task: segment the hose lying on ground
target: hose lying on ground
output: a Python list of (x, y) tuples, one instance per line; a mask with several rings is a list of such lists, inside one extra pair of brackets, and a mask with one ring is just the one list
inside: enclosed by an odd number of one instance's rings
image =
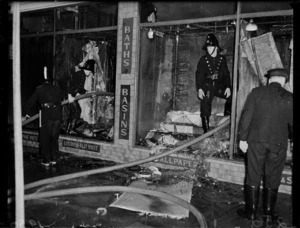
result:
[[(90, 92), (85, 94), (79, 95), (75, 97), (75, 101), (78, 100), (86, 98), (93, 96), (114, 96), (114, 93), (108, 92), (97, 91), (93, 92)], [(22, 121), (22, 126), (24, 126), (38, 118), (39, 118), (39, 114), (35, 114), (35, 115), (26, 120)], [(62, 100), (61, 105), (65, 105), (65, 104), (69, 103), (68, 99), (67, 99), (63, 101)]]
[(229, 125), (230, 121), (229, 118), (227, 121), (206, 133), (182, 145), (170, 150), (150, 157), (123, 164), (107, 167), (91, 170), (68, 174), (50, 178), (45, 179), (30, 183), (25, 185), (24, 188), (26, 190), (39, 186), (51, 183), (80, 177), (90, 175), (108, 172), (133, 166), (139, 165), (156, 160), (157, 159), (161, 158), (179, 151), (200, 141), (214, 134)]
[(64, 195), (81, 194), (85, 193), (106, 192), (126, 192), (142, 194), (153, 196), (165, 199), (177, 204), (189, 210), (196, 218), (201, 228), (207, 228), (206, 221), (204, 217), (195, 207), (184, 200), (180, 198), (174, 196), (163, 192), (137, 188), (130, 187), (116, 186), (96, 186), (92, 187), (86, 187), (66, 189), (50, 191), (45, 192), (41, 193), (36, 193), (23, 196), (25, 200), (39, 199), (42, 198), (59, 196)]
[[(50, 191), (42, 193), (36, 193), (28, 195), (25, 195), (25, 200), (36, 199), (40, 198), (57, 196), (61, 195), (65, 195), (85, 193), (96, 192), (119, 191), (126, 192), (131, 192), (143, 194), (160, 197), (171, 201), (180, 205), (184, 207), (193, 213), (200, 225), (200, 227), (207, 227), (205, 219), (199, 211), (195, 207), (183, 200), (179, 198), (165, 193), (154, 191), (149, 190), (118, 186), (102, 186), (100, 187), (91, 187), (68, 189), (58, 190), (54, 191)], [(27, 190), (38, 186), (60, 181), (76, 178), (83, 176), (91, 175), (96, 174), (108, 172), (129, 167), (153, 161), (179, 151), (200, 141), (210, 136), (229, 125), (230, 120), (224, 121), (224, 123), (210, 131), (180, 146), (168, 151), (143, 159), (119, 165), (97, 169), (74, 173), (45, 179), (27, 184), (23, 188)]]

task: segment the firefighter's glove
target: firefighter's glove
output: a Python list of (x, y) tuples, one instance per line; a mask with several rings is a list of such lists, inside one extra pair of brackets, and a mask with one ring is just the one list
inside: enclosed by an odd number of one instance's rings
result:
[(229, 89), (228, 87), (225, 91), (224, 96), (225, 94), (226, 98), (230, 97), (231, 93), (230, 87)]
[(240, 141), (239, 146), (240, 149), (245, 153), (246, 153), (248, 148), (248, 144), (247, 141)]
[(68, 94), (68, 99), (69, 103), (71, 103), (75, 101), (75, 98), (70, 94)]
[(202, 98), (205, 97), (205, 95), (202, 89), (199, 89), (198, 91), (198, 95), (200, 99), (204, 99)]

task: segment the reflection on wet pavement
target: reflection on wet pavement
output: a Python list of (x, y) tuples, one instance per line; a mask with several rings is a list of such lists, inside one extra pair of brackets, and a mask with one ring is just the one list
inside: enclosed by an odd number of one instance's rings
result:
[[(71, 195), (25, 201), (25, 209), (26, 227), (111, 227), (199, 227), (197, 220), (191, 213), (188, 218), (178, 220), (165, 217), (152, 216), (109, 206), (122, 192), (109, 192), (107, 193), (95, 193)], [(211, 178), (205, 177), (197, 177), (193, 179), (194, 185), (192, 192), (191, 204), (197, 208), (204, 216), (208, 227), (232, 228), (255, 227), (262, 227), (259, 221), (254, 225), (238, 216), (236, 212), (238, 208), (243, 207), (243, 186), (229, 183), (221, 182)], [(25, 151), (24, 156), (24, 166), (25, 184), (46, 178), (76, 172), (108, 166), (115, 165), (113, 162), (64, 154), (58, 162), (56, 166), (46, 169), (40, 165), (39, 157), (35, 151)], [(26, 194), (45, 191), (78, 187), (99, 186), (128, 186), (136, 176), (136, 174), (146, 172), (145, 167), (137, 166), (107, 173), (91, 175), (65, 181), (50, 184), (26, 191)], [(287, 226), (291, 226), (292, 214), (291, 196), (286, 194), (278, 193), (277, 210), (283, 221)], [(148, 183), (157, 185), (169, 183), (175, 183), (184, 179), (191, 179), (190, 175), (185, 175), (184, 171), (164, 170), (160, 170), (162, 177), (153, 181), (148, 179)], [(262, 211), (258, 211), (258, 216), (262, 217)]]

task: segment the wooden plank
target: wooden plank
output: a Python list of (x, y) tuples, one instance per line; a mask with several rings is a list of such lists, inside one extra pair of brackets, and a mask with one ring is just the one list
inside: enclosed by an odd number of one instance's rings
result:
[[(210, 17), (191, 19), (177, 20), (164, 22), (146, 23), (142, 23), (141, 22), (140, 27), (156, 27), (173, 25), (188, 24), (198, 23), (209, 22), (213, 22), (231, 20), (236, 20), (236, 14), (233, 15), (226, 15), (222, 16)], [(293, 15), (293, 10), (282, 10), (278, 11), (270, 11), (264, 12), (248, 13), (240, 14), (239, 18), (244, 18), (242, 19), (248, 18), (265, 17), (280, 16), (284, 16)]]
[(239, 1), (237, 3), (237, 12), (236, 19), (237, 23), (236, 26), (235, 43), (234, 62), (233, 82), (232, 100), (231, 119), (230, 141), (229, 156), (230, 159), (233, 159), (233, 155), (235, 146), (235, 137), (236, 131), (235, 133), (236, 117), (236, 113), (237, 95), (236, 97), (237, 91), (237, 83), (238, 63), (238, 57), (239, 59), (238, 52), (239, 48), (240, 28), (240, 15), (241, 5)]
[[(108, 27), (93, 28), (87, 29), (74, 30), (60, 31), (56, 31), (55, 34), (58, 35), (69, 34), (86, 33), (94, 32), (109, 31), (117, 30), (118, 27), (116, 26), (110, 26)], [(45, 33), (40, 33), (24, 35), (20, 36), (23, 38), (32, 37), (46, 36), (50, 36), (54, 35), (54, 32), (43, 32)]]
[[(34, 11), (39, 10), (55, 8), (60, 7), (64, 7), (76, 5), (83, 4), (87, 4), (90, 2), (84, 1), (78, 1), (72, 2), (64, 1), (66, 2), (60, 1), (62, 2), (52, 1), (44, 2), (40, 1), (42, 2), (21, 2), (19, 8), (21, 13), (24, 12)], [(12, 10), (10, 10), (10, 13), (12, 13)]]
[(21, 91), (20, 68), (20, 9), (19, 2), (15, 2), (12, 4), (13, 16), (13, 108), (14, 112), (13, 116), (14, 128), (14, 137), (15, 169), (15, 196), (16, 200), (15, 209), (16, 228), (23, 228), (25, 224), (24, 223), (25, 218), (24, 205), (24, 180), (23, 157), (22, 129), (21, 122), (21, 118), (22, 114), (21, 107)]
[(257, 66), (258, 75), (263, 84), (266, 85), (267, 81), (266, 75), (268, 70), (274, 68), (282, 68), (283, 66), (281, 59), (279, 54), (271, 31), (260, 36), (252, 38), (251, 41), (254, 54), (256, 60)]
[[(53, 20), (54, 20), (53, 27), (53, 50), (52, 54), (54, 60), (55, 59), (56, 43), (56, 15), (57, 11), (58, 10), (54, 9), (54, 13)], [(53, 64), (52, 78), (53, 78), (54, 83), (58, 82), (57, 81), (55, 72), (55, 64)]]

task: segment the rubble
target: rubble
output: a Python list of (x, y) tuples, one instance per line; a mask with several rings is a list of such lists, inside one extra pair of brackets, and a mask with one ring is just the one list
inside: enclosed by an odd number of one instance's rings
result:
[[(145, 143), (151, 150), (150, 155), (160, 153), (168, 149), (185, 144), (186, 142), (191, 140), (197, 137), (197, 135), (166, 131), (164, 127), (163, 129), (155, 129), (150, 131), (145, 138)], [(182, 152), (198, 154), (203, 154), (207, 156), (214, 155), (225, 158), (229, 157), (228, 153), (229, 149), (229, 140), (230, 136), (229, 131), (229, 126), (214, 135), (203, 140), (187, 148)], [(215, 115), (214, 114), (212, 118), (215, 124), (226, 121), (228, 117), (221, 118)], [(171, 115), (169, 114), (166, 121), (170, 123)], [(173, 113), (173, 118), (175, 118), (174, 115)], [(178, 118), (175, 120), (178, 121)]]
[[(112, 185), (129, 186), (139, 176), (140, 181), (144, 181), (148, 185), (152, 187), (162, 187), (170, 185), (177, 185), (182, 182), (192, 182), (192, 186), (191, 204), (197, 207), (205, 217), (208, 223), (208, 227), (212, 227), (214, 221), (220, 225), (222, 221), (228, 222), (228, 215), (235, 222), (238, 218), (236, 214), (237, 207), (242, 207), (243, 201), (243, 186), (230, 183), (223, 182), (207, 176), (207, 168), (206, 160), (209, 154), (199, 154), (200, 158), (198, 165), (195, 169), (175, 170), (157, 168), (154, 164), (148, 167), (142, 166), (133, 166), (111, 172), (79, 178), (73, 181), (65, 181), (52, 186), (59, 189), (77, 187), (77, 186)], [(122, 210), (120, 215), (120, 210), (113, 209), (107, 206), (122, 194), (119, 192), (110, 194), (106, 193), (102, 195), (98, 194), (86, 195), (80, 195), (57, 197), (43, 201), (38, 204), (33, 201), (29, 201), (26, 205), (26, 209), (29, 214), (28, 219), (35, 220), (35, 225), (31, 221), (31, 225), (27, 222), (25, 227), (39, 227), (38, 219), (43, 226), (51, 224), (55, 221), (58, 222), (50, 227), (82, 227), (88, 228), (105, 227), (121, 227), (120, 225), (132, 228), (131, 224), (137, 221), (146, 220), (151, 224), (150, 221), (158, 221), (158, 217), (151, 217), (146, 214), (140, 216), (136, 213)], [(76, 171), (99, 168), (104, 166), (115, 165), (110, 161), (106, 161), (67, 154), (57, 164), (57, 168), (51, 172), (44, 173), (44, 175), (59, 175)], [(160, 226), (152, 226), (155, 227), (161, 227), (165, 220), (169, 224), (175, 223), (171, 227), (186, 227), (186, 223), (192, 228), (193, 223), (187, 223), (190, 220), (186, 219), (173, 221), (173, 219), (159, 218), (159, 221), (163, 220)], [(37, 163), (38, 156), (34, 156), (33, 151), (25, 151), (24, 162)], [(37, 178), (37, 167), (25, 165), (25, 176), (32, 175), (28, 169), (32, 168), (35, 178)], [(52, 209), (48, 212), (49, 216), (37, 212), (37, 209), (43, 208)], [(198, 153), (197, 149), (194, 151), (189, 148), (185, 153)], [(73, 216), (76, 211), (80, 211), (80, 217)], [(290, 219), (287, 213), (286, 220)], [(126, 219), (131, 220), (125, 224)], [(25, 178), (25, 182), (28, 182), (28, 178)], [(281, 202), (289, 202), (287, 199)], [(281, 206), (288, 207), (282, 203)]]

